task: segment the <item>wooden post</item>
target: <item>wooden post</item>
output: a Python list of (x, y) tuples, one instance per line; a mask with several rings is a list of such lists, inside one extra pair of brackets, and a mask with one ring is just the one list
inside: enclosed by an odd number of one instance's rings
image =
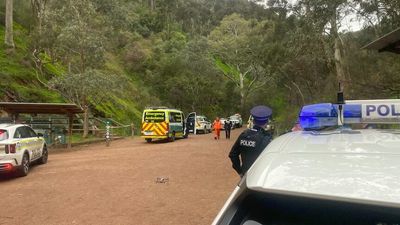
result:
[(69, 123), (68, 130), (68, 149), (71, 149), (72, 147), (72, 134), (73, 118), (73, 114), (68, 114)]

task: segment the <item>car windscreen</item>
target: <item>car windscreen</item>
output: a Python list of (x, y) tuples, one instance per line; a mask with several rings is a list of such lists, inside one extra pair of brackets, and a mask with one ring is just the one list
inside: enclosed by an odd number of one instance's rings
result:
[(202, 121), (205, 121), (204, 117), (201, 117), (199, 116), (195, 119), (200, 122)]
[(2, 141), (8, 139), (8, 134), (7, 130), (0, 129), (0, 141)]
[(244, 194), (240, 196), (226, 213), (231, 215), (225, 215), (225, 220), (221, 224), (228, 225), (239, 224), (260, 224), (267, 225), (271, 224), (290, 225), (342, 225), (346, 224), (359, 225), (390, 225), (399, 224), (400, 218), (400, 209), (393, 207), (386, 207), (338, 201), (303, 197), (299, 197), (258, 192), (249, 190), (246, 190)]
[(144, 122), (149, 122), (153, 123), (164, 122), (165, 120), (165, 112), (155, 111), (146, 111), (144, 115)]

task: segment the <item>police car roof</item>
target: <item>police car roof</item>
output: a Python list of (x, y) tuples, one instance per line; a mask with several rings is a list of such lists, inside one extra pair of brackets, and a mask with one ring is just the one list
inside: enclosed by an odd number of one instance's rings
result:
[(259, 191), (337, 200), (400, 207), (400, 148), (400, 131), (370, 130), (364, 130), (343, 132), (337, 131), (323, 132), (317, 135), (310, 131), (302, 131), (289, 133), (279, 137), (269, 144), (266, 149), (255, 162), (248, 172), (246, 182), (248, 188)]
[(0, 129), (12, 128), (13, 127), (26, 126), (22, 124), (13, 124), (7, 123), (3, 123), (1, 124), (0, 125)]

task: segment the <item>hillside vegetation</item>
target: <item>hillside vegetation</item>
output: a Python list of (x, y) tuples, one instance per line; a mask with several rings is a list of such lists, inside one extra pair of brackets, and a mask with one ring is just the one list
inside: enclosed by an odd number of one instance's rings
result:
[[(14, 1), (14, 48), (4, 44), (5, 21), (0, 18), (0, 100), (5, 101), (36, 102), (72, 102), (85, 109), (85, 114), (112, 118), (126, 124), (133, 122), (138, 125), (143, 107), (162, 105), (181, 109), (186, 113), (196, 111), (211, 118), (218, 116), (224, 117), (239, 112), (246, 118), (249, 109), (254, 105), (265, 104), (273, 107), (275, 119), (283, 131), (295, 122), (297, 112), (302, 105), (317, 102), (333, 102), (340, 82), (348, 99), (372, 98), (397, 98), (400, 92), (399, 63), (395, 55), (388, 53), (381, 54), (359, 49), (364, 45), (399, 26), (399, 4), (384, 0), (369, 2), (352, 1), (304, 0), (289, 4), (285, 1), (269, 0), (265, 6), (261, 1), (233, 0), (173, 0), (169, 1), (149, 0), (117, 0), (113, 1), (91, 0), (33, 0), (29, 1)], [(361, 30), (355, 32), (346, 30), (346, 15), (353, 15), (360, 19)], [(0, 5), (0, 17), (5, 18), (4, 0)]]
[[(4, 26), (0, 26), (0, 40), (1, 44), (0, 59), (0, 73), (1, 79), (0, 88), (3, 92), (0, 92), (0, 97), (3, 101), (36, 102), (59, 103), (68, 102), (68, 100), (63, 98), (56, 90), (49, 89), (43, 82), (46, 83), (50, 80), (52, 76), (60, 76), (65, 73), (66, 69), (65, 67), (56, 62), (46, 62), (43, 66), (44, 73), (40, 74), (32, 61), (32, 52), (30, 48), (31, 39), (26, 29), (15, 22), (14, 26), (15, 44), (15, 49), (8, 49), (4, 44)], [(141, 101), (139, 97), (134, 98), (135, 94), (127, 92), (119, 96), (114, 95), (113, 90), (109, 90), (110, 99), (93, 106), (98, 116), (115, 118), (115, 120), (127, 123), (140, 120), (142, 107), (139, 106)], [(114, 73), (118, 73), (122, 76), (127, 76), (121, 63), (113, 55), (109, 55), (104, 70)], [(130, 90), (138, 90), (137, 85), (133, 80), (130, 84)], [(145, 88), (142, 92), (146, 92)]]

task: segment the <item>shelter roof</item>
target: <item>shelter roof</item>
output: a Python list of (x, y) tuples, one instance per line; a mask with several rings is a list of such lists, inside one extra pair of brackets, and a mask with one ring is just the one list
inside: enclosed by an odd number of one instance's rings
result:
[(59, 103), (35, 103), (13, 102), (0, 102), (0, 109), (12, 114), (22, 113), (31, 114), (74, 114), (83, 113), (83, 110), (75, 104)]
[(380, 52), (387, 51), (392, 52), (398, 54), (400, 54), (400, 28), (397, 29), (387, 34), (368, 44), (363, 47), (362, 48), (362, 49), (366, 49), (377, 50)]

